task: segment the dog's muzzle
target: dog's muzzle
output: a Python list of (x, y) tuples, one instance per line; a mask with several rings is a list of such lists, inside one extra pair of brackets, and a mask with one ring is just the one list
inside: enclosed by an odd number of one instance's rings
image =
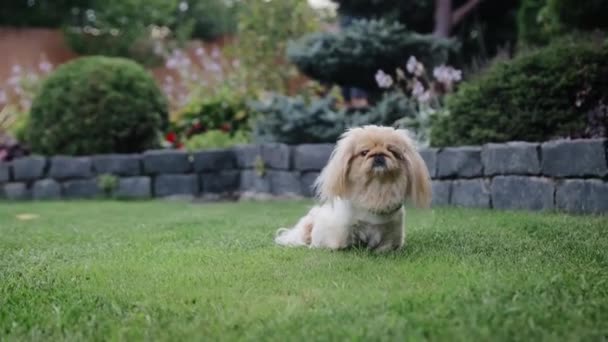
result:
[(382, 155), (375, 155), (373, 158), (372, 167), (377, 168), (382, 168), (386, 167), (386, 161), (384, 156)]

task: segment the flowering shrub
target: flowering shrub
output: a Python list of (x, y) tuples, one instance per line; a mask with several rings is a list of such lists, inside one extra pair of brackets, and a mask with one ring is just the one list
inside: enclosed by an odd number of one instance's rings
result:
[(235, 74), (239, 67), (239, 59), (228, 59), (217, 46), (207, 50), (201, 44), (191, 51), (177, 49), (165, 55), (165, 66), (175, 74), (164, 77), (161, 88), (169, 100), (171, 124), (171, 130), (166, 136), (165, 146), (180, 148), (195, 135), (202, 134), (210, 130), (217, 130), (233, 136), (237, 131), (246, 129), (249, 117), (249, 112), (245, 104), (246, 90)]
[(433, 68), (432, 79), (428, 74), (424, 65), (413, 56), (410, 56), (406, 64), (405, 71), (400, 68), (395, 68), (395, 74), (392, 76), (381, 70), (377, 71), (375, 77), (377, 85), (381, 88), (401, 92), (405, 95), (413, 99), (416, 107), (417, 115), (404, 116), (402, 119), (397, 121), (396, 124), (406, 127), (413, 131), (418, 142), (424, 145), (428, 144), (430, 132), (432, 115), (443, 110), (443, 97), (454, 90), (454, 85), (462, 80), (462, 72), (450, 66), (442, 65)]
[(246, 88), (235, 78), (235, 71), (239, 69), (240, 63), (238, 59), (230, 59), (216, 46), (209, 51), (202, 45), (194, 46), (193, 53), (188, 50), (176, 49), (163, 53), (166, 68), (172, 71), (174, 75), (167, 75), (162, 82), (162, 89), (168, 99), (172, 120), (178, 120), (184, 110), (189, 111), (188, 107), (202, 98), (208, 96), (213, 96), (231, 89), (238, 94), (244, 94)]
[(28, 149), (24, 145), (24, 132), (33, 98), (38, 91), (42, 83), (53, 69), (53, 65), (42, 55), (37, 66), (24, 66), (17, 64), (12, 66), (10, 75), (4, 87), (0, 87), (0, 161), (9, 160), (28, 153)]

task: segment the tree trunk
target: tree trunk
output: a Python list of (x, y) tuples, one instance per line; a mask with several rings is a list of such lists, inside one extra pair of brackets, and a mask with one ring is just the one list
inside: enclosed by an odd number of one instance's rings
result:
[(434, 36), (442, 38), (448, 38), (450, 35), (452, 27), (459, 23), (479, 5), (482, 0), (469, 0), (465, 3), (453, 11), (452, 10), (452, 0), (435, 0), (435, 10), (434, 19), (435, 23), (434, 32)]
[(452, 0), (435, 0), (435, 12), (434, 16), (435, 26), (433, 34), (437, 37), (444, 38), (448, 38), (451, 30), (452, 22)]

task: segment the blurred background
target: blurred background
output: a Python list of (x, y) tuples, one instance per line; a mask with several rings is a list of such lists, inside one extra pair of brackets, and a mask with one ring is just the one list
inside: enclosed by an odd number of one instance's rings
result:
[(421, 146), (471, 145), (515, 140), (542, 141), (560, 138), (606, 137), (608, 129), (608, 47), (604, 31), (607, 27), (608, 0), (536, 0), (246, 0), (3, 0), (0, 4), (0, 160), (10, 160), (29, 153), (78, 155), (102, 153), (131, 153), (156, 148), (204, 149), (256, 142), (279, 142), (291, 144), (333, 142), (346, 127), (365, 124), (393, 125), (410, 129)]

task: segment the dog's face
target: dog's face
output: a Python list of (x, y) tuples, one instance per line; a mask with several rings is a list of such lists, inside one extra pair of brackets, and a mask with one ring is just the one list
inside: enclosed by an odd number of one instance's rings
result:
[(365, 126), (347, 131), (338, 142), (327, 165), (317, 181), (317, 191), (322, 200), (327, 200), (338, 197), (353, 200), (376, 211), (403, 202), (406, 198), (410, 198), (419, 206), (428, 206), (430, 201), (430, 181), (427, 168), (406, 131), (389, 127), (371, 126)]

